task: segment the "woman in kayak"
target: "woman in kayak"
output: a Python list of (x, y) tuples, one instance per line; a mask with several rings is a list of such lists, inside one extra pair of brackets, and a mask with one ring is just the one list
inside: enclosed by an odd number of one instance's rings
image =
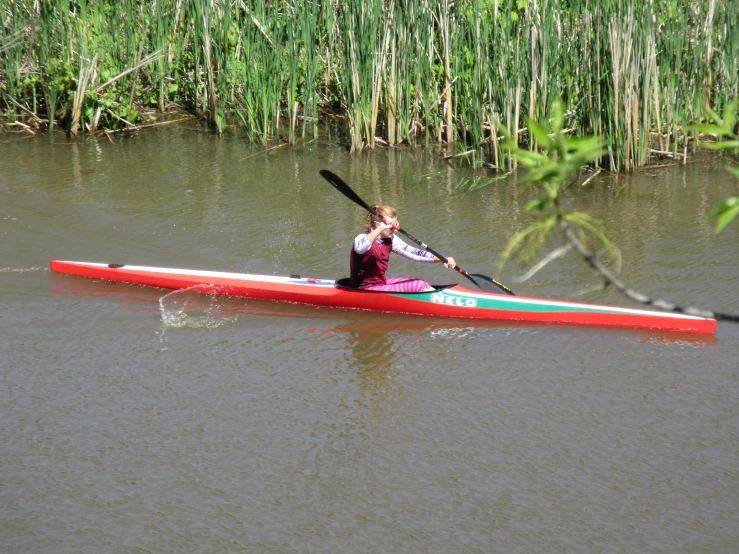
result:
[[(352, 286), (363, 289), (398, 292), (421, 292), (434, 290), (425, 280), (411, 278), (389, 278), (385, 276), (389, 263), (390, 252), (393, 252), (407, 259), (425, 263), (442, 262), (439, 258), (424, 250), (413, 248), (394, 235), (394, 226), (397, 226), (397, 211), (389, 206), (374, 205), (372, 210), (384, 217), (385, 221), (370, 213), (367, 217), (365, 225), (366, 231), (358, 235), (354, 240), (350, 264)], [(455, 267), (454, 259), (450, 257), (445, 265), (448, 269)]]

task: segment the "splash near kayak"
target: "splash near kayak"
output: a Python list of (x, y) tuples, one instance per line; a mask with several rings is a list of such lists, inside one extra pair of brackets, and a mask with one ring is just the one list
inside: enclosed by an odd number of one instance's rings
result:
[(715, 333), (717, 322), (712, 319), (673, 313), (525, 297), (471, 290), (458, 284), (438, 286), (432, 291), (417, 293), (397, 293), (354, 289), (348, 286), (348, 279), (330, 280), (302, 277), (298, 275), (283, 277), (211, 271), (53, 260), (50, 269), (56, 273), (129, 284), (175, 290), (201, 285), (209, 285), (211, 293), (237, 297), (341, 309), (350, 309), (436, 317), (473, 319), (477, 320), (642, 329), (709, 334)]

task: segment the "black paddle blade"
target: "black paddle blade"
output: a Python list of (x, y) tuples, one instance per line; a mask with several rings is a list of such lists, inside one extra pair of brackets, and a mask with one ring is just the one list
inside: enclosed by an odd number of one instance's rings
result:
[(369, 212), (374, 212), (351, 188), (351, 187), (333, 172), (324, 169), (319, 172), (324, 179), (325, 179), (340, 192), (355, 203)]
[(480, 274), (471, 274), (480, 288), (486, 292), (515, 295), (509, 288), (488, 276)]

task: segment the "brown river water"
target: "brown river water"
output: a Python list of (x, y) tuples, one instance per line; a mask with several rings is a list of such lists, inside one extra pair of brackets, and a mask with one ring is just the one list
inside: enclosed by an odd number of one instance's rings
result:
[[(447, 166), (437, 150), (403, 148), (353, 155), (323, 139), (265, 153), (237, 138), (218, 138), (191, 123), (131, 135), (68, 144), (64, 136), (0, 137), (0, 551), (5, 553), (112, 552), (383, 552), (464, 553), (601, 552), (734, 553), (739, 551), (739, 325), (720, 324), (714, 337), (572, 327), (487, 325), (286, 305), (144, 288), (51, 274), (48, 261), (61, 259), (325, 278), (347, 277), (350, 242), (362, 228), (364, 213), (319, 177), (318, 169), (332, 169), (366, 200), (394, 205), (404, 228), (472, 272), (491, 274), (508, 237), (531, 221), (524, 207), (534, 193), (511, 178), (470, 193), (453, 189), (471, 170)], [(716, 236), (705, 217), (726, 197), (737, 194), (736, 180), (723, 169), (728, 161), (710, 157), (700, 162), (643, 171), (636, 175), (598, 178), (566, 202), (602, 219), (622, 254), (621, 278), (638, 291), (683, 304), (739, 313), (739, 223)], [(499, 278), (520, 294), (635, 307), (614, 290), (604, 290), (588, 267), (571, 252), (524, 283), (514, 282), (524, 269), (511, 263)], [(433, 283), (465, 282), (449, 269), (393, 259), (390, 274), (419, 276)]]

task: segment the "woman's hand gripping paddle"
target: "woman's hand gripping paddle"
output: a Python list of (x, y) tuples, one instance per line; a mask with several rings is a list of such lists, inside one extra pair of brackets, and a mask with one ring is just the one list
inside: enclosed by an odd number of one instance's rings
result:
[[(364, 209), (387, 223), (382, 215), (378, 213), (367, 204), (339, 177), (330, 171), (321, 169), (320, 174), (333, 186), (340, 192), (355, 203)], [(480, 289), (487, 292), (500, 293), (513, 295), (514, 293), (504, 285), (485, 275), (479, 274), (470, 275), (469, 273), (457, 265), (452, 268), (468, 279)], [(393, 225), (394, 229), (438, 258), (444, 263), (448, 263), (448, 259), (417, 239), (397, 225)]]

